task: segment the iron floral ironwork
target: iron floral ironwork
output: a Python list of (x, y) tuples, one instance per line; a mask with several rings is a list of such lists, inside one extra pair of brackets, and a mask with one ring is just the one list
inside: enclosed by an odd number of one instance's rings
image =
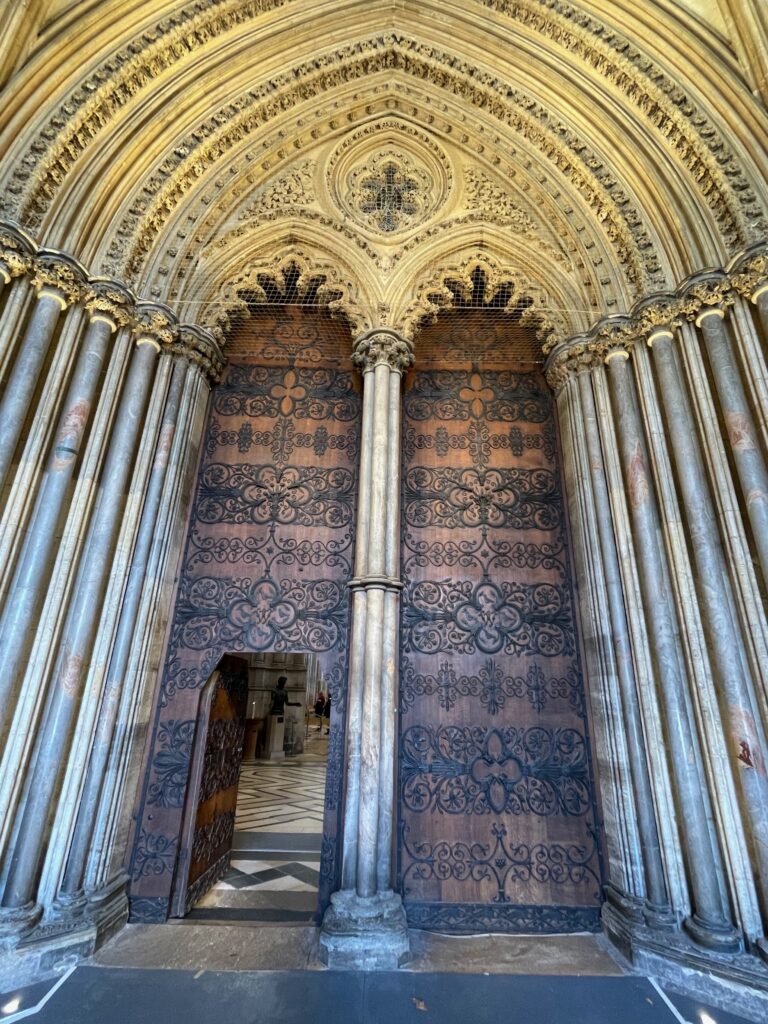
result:
[(410, 856), (410, 864), (403, 878), (403, 889), (407, 896), (410, 879), (471, 880), (488, 884), (492, 904), (507, 904), (512, 901), (509, 893), (512, 883), (542, 884), (554, 881), (561, 886), (569, 882), (578, 889), (589, 887), (592, 899), (599, 895), (600, 879), (594, 868), (596, 847), (593, 836), (590, 844), (564, 843), (515, 843), (509, 838), (507, 827), (497, 821), (490, 828), (491, 842), (441, 842), (434, 843), (409, 842), (409, 829), (403, 829), (404, 844)]
[(401, 737), (401, 799), (408, 810), (419, 813), (434, 810), (448, 814), (489, 814), (582, 816), (591, 809), (591, 793), (584, 735), (572, 728), (532, 728), (500, 727), (487, 730), (479, 726), (443, 726), (436, 729), (419, 725), (407, 729)]
[(417, 466), (407, 471), (404, 480), (405, 519), (409, 526), (428, 527), (509, 527), (521, 530), (527, 529), (554, 530), (560, 526), (562, 502), (556, 475), (551, 470), (514, 468), (478, 470), (474, 468), (456, 469)]
[(566, 587), (548, 583), (528, 584), (506, 581), (497, 584), (485, 578), (475, 584), (470, 580), (423, 581), (408, 585), (405, 591), (403, 618), (403, 650), (432, 654), (443, 651), (494, 654), (502, 650), (509, 654), (530, 654), (553, 656), (573, 654), (575, 645), (570, 595)]
[(416, 673), (410, 665), (405, 667), (400, 690), (400, 713), (407, 713), (420, 697), (437, 695), (440, 707), (449, 712), (461, 698), (477, 698), (490, 715), (495, 716), (504, 710), (508, 699), (525, 699), (537, 712), (541, 712), (552, 701), (563, 700), (581, 717), (585, 716), (583, 681), (573, 665), (563, 677), (546, 676), (539, 664), (533, 662), (525, 675), (505, 675), (501, 666), (494, 658), (488, 657), (476, 675), (458, 674), (450, 661), (441, 661), (436, 674)]

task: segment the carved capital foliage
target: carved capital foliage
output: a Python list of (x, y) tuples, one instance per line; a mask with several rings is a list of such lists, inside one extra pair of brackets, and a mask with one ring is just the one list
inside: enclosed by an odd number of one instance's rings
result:
[(225, 363), (224, 357), (213, 333), (194, 325), (180, 324), (178, 332), (178, 340), (170, 347), (173, 353), (195, 365), (211, 384), (216, 383), (220, 380)]
[(589, 371), (602, 362), (602, 358), (587, 338), (582, 339), (575, 339), (559, 350), (553, 353), (545, 368), (545, 375), (548, 383), (554, 392), (558, 393), (570, 378), (581, 372)]
[(53, 253), (42, 250), (33, 261), (31, 283), (39, 291), (45, 288), (54, 290), (65, 305), (74, 304), (82, 298), (86, 285), (86, 277), (84, 271), (75, 260), (63, 254)]
[(682, 323), (684, 311), (683, 304), (676, 295), (664, 294), (651, 297), (637, 306), (633, 312), (632, 323), (635, 332), (639, 337), (644, 338), (659, 328), (666, 328), (673, 329)]
[(171, 346), (178, 336), (178, 324), (175, 316), (169, 308), (158, 303), (140, 302), (136, 306), (134, 331), (137, 338), (149, 338), (159, 345)]
[(378, 365), (385, 364), (392, 370), (404, 374), (412, 364), (414, 360), (412, 347), (410, 342), (393, 330), (386, 328), (375, 328), (358, 338), (355, 343), (352, 359), (353, 364), (363, 373), (373, 369)]
[(723, 273), (706, 277), (701, 279), (695, 279), (683, 286), (679, 301), (681, 313), (690, 321), (694, 320), (704, 309), (732, 305), (735, 297), (733, 292), (732, 281)]
[(731, 273), (731, 280), (734, 290), (739, 294), (749, 299), (754, 293), (768, 282), (768, 247), (762, 247), (745, 256), (737, 265)]
[(30, 247), (18, 233), (0, 228), (0, 266), (4, 268), (8, 276), (12, 278), (28, 273), (32, 265), (32, 253)]
[(88, 281), (83, 294), (83, 304), (92, 317), (100, 314), (112, 320), (116, 327), (125, 327), (133, 324), (134, 308), (135, 299), (131, 292), (119, 282), (105, 278), (95, 278)]

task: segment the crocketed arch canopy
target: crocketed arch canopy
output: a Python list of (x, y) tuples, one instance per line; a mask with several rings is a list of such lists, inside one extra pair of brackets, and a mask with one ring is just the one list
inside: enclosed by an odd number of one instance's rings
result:
[(435, 298), (449, 277), (500, 281), (546, 341), (585, 329), (597, 316), (625, 309), (642, 295), (672, 287), (694, 269), (725, 263), (734, 252), (767, 235), (759, 102), (747, 90), (734, 57), (717, 31), (674, 0), (369, 0), (317, 4), (316, 0), (84, 0), (74, 3), (32, 3), (42, 32), (0, 109), (2, 217), (15, 221), (45, 244), (68, 250), (94, 272), (122, 278), (142, 295), (169, 303), (184, 320), (224, 327), (269, 268), (280, 271), (289, 255), (308, 280), (322, 271), (331, 300), (357, 330), (385, 322), (411, 333), (436, 309)]

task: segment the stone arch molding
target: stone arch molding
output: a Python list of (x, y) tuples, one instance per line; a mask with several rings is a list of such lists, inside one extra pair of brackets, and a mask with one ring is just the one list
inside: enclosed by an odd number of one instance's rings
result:
[[(378, 1), (365, 6), (365, 35), (354, 3), (343, 17), (310, 9), (309, 0), (198, 0), (193, 4), (167, 4), (153, 25), (140, 4), (117, 23), (110, 39), (93, 31), (85, 47), (62, 56), (44, 45), (22, 76), (17, 96), (0, 115), (0, 130), (11, 155), (0, 178), (5, 213), (96, 266), (169, 303), (190, 301), (188, 283), (206, 276), (193, 268), (201, 247), (231, 252), (232, 231), (251, 231), (249, 220), (231, 227), (242, 209), (241, 179), (250, 174), (259, 203), (258, 220), (322, 230), (340, 251), (356, 250), (395, 280), (400, 271), (374, 226), (354, 217), (342, 187), (352, 177), (365, 188), (365, 146), (371, 163), (388, 164), (402, 188), (422, 182), (422, 203), (397, 225), (399, 267), (414, 266), (408, 246), (464, 243), (472, 232), (479, 245), (498, 222), (547, 256), (554, 277), (569, 275), (568, 287), (536, 284), (560, 292), (568, 331), (580, 330), (579, 322), (632, 303), (650, 291), (662, 289), (704, 262), (717, 262), (766, 233), (765, 202), (760, 196), (758, 113), (740, 96), (734, 72), (720, 60), (708, 62), (705, 46), (692, 56), (670, 58), (621, 4), (621, 31), (592, 12), (592, 5), (546, 0), (474, 0), (468, 5), (430, 0), (397, 13)], [(329, 187), (338, 207), (334, 216), (307, 203), (284, 203), (277, 188), (265, 197), (264, 181), (279, 177), (304, 195), (303, 179)], [(680, 26), (666, 4), (651, 5), (660, 30)], [(516, 268), (535, 282), (546, 281), (526, 258)], [(225, 277), (235, 283), (249, 268), (233, 261)], [(184, 97), (178, 122), (160, 115)], [(57, 58), (57, 78), (43, 89), (45, 70)], [(340, 171), (321, 183), (318, 167)], [(458, 174), (456, 154), (465, 153), (465, 166)]]
[[(353, 337), (377, 327), (393, 327), (408, 340), (418, 339), (419, 330), (455, 304), (455, 287), (468, 296), (472, 293), (474, 272), (479, 269), (485, 278), (485, 301), (489, 302), (502, 285), (510, 286), (507, 306), (496, 311), (497, 316), (517, 314), (521, 323), (533, 326), (545, 353), (570, 330), (573, 322), (566, 312), (576, 299), (566, 274), (552, 275), (549, 288), (520, 270), (520, 253), (506, 244), (502, 233), (479, 246), (471, 232), (462, 237), (446, 236), (410, 260), (394, 274), (382, 277), (356, 259), (354, 249), (343, 244), (329, 245), (325, 231), (308, 231), (302, 222), (287, 223), (277, 236), (271, 222), (243, 241), (235, 259), (244, 269), (233, 279), (228, 278), (233, 254), (210, 268), (204, 292), (198, 282), (190, 291), (204, 297), (198, 304), (192, 299), (180, 307), (222, 339), (235, 319), (248, 317), (251, 306), (267, 300), (262, 283), (268, 279), (280, 294), (284, 292), (287, 268), (298, 270), (295, 301), (301, 303), (311, 287), (313, 303), (346, 322)], [(577, 321), (586, 330), (587, 320), (581, 319)], [(548, 269), (542, 260), (541, 274)]]

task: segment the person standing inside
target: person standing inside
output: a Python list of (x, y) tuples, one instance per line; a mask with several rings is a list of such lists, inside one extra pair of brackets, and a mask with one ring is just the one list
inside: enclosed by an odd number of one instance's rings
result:
[(319, 692), (314, 705), (314, 715), (318, 723), (318, 732), (322, 732), (324, 711), (326, 702), (325, 696), (323, 692)]
[(285, 688), (287, 683), (287, 677), (282, 676), (277, 679), (277, 684), (271, 695), (272, 701), (270, 715), (282, 715), (286, 706), (301, 706), (300, 702), (292, 702), (288, 699), (289, 695)]

